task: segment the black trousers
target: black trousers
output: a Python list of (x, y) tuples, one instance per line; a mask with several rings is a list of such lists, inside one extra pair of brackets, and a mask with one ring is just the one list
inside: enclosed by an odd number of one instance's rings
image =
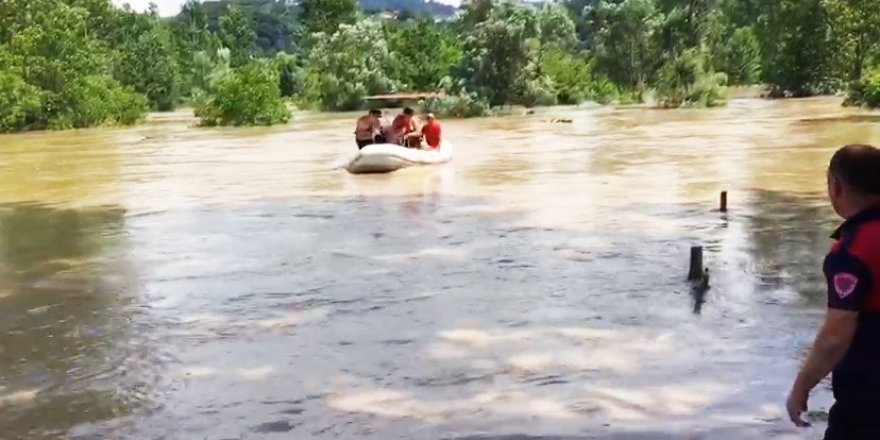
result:
[(361, 149), (366, 146), (371, 144), (378, 143), (383, 143), (387, 142), (386, 138), (383, 134), (378, 134), (372, 139), (356, 139), (356, 143), (359, 149)]
[(880, 439), (880, 410), (864, 406), (843, 405), (839, 403), (835, 403), (830, 410), (829, 417), (828, 427), (825, 433), (824, 440), (875, 440)]

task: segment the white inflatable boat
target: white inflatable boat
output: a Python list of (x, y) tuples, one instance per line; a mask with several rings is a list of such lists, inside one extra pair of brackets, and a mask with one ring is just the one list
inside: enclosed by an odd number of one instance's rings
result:
[(449, 143), (444, 141), (437, 150), (423, 150), (403, 147), (395, 144), (374, 144), (365, 146), (343, 167), (352, 174), (381, 173), (387, 173), (411, 166), (438, 164), (449, 162), (452, 158), (452, 147)]

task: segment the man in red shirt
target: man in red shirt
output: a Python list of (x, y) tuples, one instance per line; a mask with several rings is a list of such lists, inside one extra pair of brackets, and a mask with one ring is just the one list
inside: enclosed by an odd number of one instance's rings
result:
[(848, 145), (835, 153), (828, 168), (828, 192), (833, 208), (845, 221), (833, 235), (835, 241), (823, 264), (827, 282), (827, 309), (824, 322), (802, 367), (794, 382), (787, 404), (790, 419), (798, 426), (808, 426), (800, 415), (806, 410), (809, 393), (827, 374), (832, 373), (832, 386), (835, 402), (830, 411), (825, 440), (867, 440), (880, 439), (880, 362), (880, 150), (868, 145)]
[(391, 135), (388, 141), (392, 143), (398, 143), (407, 146), (408, 141), (410, 141), (412, 133), (416, 132), (415, 122), (413, 120), (414, 110), (408, 107), (403, 110), (403, 113), (397, 115), (394, 119), (391, 126)]
[(427, 123), (422, 128), (421, 133), (424, 138), (426, 143), (430, 149), (439, 149), (441, 142), (441, 126), (433, 114), (430, 113), (426, 115)]

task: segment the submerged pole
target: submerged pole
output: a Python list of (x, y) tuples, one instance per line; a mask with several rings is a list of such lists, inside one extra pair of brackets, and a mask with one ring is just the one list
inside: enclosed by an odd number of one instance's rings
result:
[(728, 210), (727, 205), (728, 199), (728, 195), (727, 191), (722, 191), (720, 195), (720, 212), (727, 212)]
[(688, 281), (694, 281), (699, 279), (703, 277), (704, 272), (703, 267), (703, 246), (691, 246), (690, 267), (688, 277)]

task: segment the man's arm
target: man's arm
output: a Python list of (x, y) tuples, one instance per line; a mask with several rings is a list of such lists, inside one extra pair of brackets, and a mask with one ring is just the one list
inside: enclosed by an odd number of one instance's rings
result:
[(828, 288), (828, 307), (824, 322), (803, 365), (794, 382), (786, 405), (791, 421), (798, 426), (809, 426), (800, 417), (801, 412), (805, 411), (810, 391), (837, 366), (847, 353), (857, 328), (859, 314), (871, 290), (872, 282), (871, 275), (866, 266), (855, 257), (845, 252), (832, 252), (826, 259), (824, 271), (826, 276)]
[(793, 390), (800, 394), (808, 394), (821, 380), (827, 376), (842, 359), (849, 347), (855, 332), (858, 320), (858, 312), (835, 309), (827, 309), (825, 320), (801, 369), (793, 385)]

